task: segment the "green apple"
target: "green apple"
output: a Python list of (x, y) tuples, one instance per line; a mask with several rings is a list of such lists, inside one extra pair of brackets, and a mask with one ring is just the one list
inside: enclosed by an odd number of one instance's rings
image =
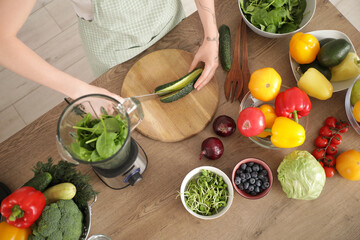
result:
[(350, 100), (352, 105), (354, 106), (357, 101), (360, 100), (360, 79), (358, 80), (357, 80), (353, 86), (351, 93)]

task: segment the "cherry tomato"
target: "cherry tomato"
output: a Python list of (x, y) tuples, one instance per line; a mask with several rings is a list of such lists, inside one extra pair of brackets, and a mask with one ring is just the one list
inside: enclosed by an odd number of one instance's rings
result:
[(338, 132), (342, 133), (346, 133), (347, 132), (349, 128), (349, 124), (347, 122), (341, 121), (336, 123), (336, 128), (338, 129), (342, 129)]
[(327, 126), (324, 126), (320, 128), (319, 133), (320, 136), (329, 137), (331, 137), (333, 133), (332, 133), (331, 129)]
[(336, 154), (338, 150), (337, 145), (331, 144), (330, 143), (326, 150), (326, 154), (333, 155), (335, 155)]
[(332, 155), (326, 155), (323, 161), (325, 166), (333, 167), (334, 166), (336, 161), (334, 156)]
[(315, 158), (316, 159), (318, 160), (324, 158), (325, 156), (325, 150), (321, 148), (316, 148), (318, 149), (314, 149), (312, 153), (312, 154)]
[(335, 128), (336, 126), (337, 119), (334, 117), (328, 117), (325, 121), (325, 125), (326, 125), (330, 127)]
[(243, 136), (248, 137), (255, 136), (259, 134), (264, 131), (266, 122), (265, 121), (265, 117), (263, 113), (260, 109), (253, 107), (247, 107), (240, 112), (237, 122), (237, 125), (238, 129)]
[(319, 161), (320, 165), (323, 167), (324, 167), (324, 163), (321, 161)]
[(329, 178), (333, 177), (335, 173), (335, 169), (332, 167), (330, 167), (324, 166), (325, 173), (327, 178)]
[(342, 141), (342, 138), (340, 134), (335, 134), (337, 135), (333, 136), (330, 142), (335, 145), (339, 145)]
[(326, 137), (322, 136), (318, 136), (315, 140), (315, 146), (319, 148), (323, 148), (327, 146), (326, 145), (328, 144), (328, 139)]

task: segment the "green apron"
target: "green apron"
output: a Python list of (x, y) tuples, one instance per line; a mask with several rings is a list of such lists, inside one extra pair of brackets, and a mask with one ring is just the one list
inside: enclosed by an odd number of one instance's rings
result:
[(92, 0), (92, 4), (94, 17), (92, 21), (85, 20), (79, 17), (79, 30), (85, 52), (95, 76), (97, 77), (116, 65), (126, 61), (134, 57), (151, 46), (165, 35), (179, 23), (185, 16), (183, 8), (180, 0)]

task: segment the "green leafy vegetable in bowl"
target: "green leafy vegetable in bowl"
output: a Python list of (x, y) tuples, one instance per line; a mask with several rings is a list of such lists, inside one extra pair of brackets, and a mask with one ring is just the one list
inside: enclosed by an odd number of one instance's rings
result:
[(294, 31), (299, 28), (303, 18), (307, 3), (306, 0), (239, 0), (241, 8), (243, 12), (246, 17), (253, 25), (262, 30), (267, 32), (274, 33), (286, 33)]
[(229, 196), (228, 185), (224, 182), (222, 177), (208, 170), (202, 169), (199, 176), (189, 181), (185, 189), (184, 196), (186, 205), (193, 211), (198, 214), (208, 216), (213, 215), (219, 212), (222, 208), (226, 206)]
[(291, 198), (303, 200), (312, 200), (318, 198), (321, 193), (323, 188), (325, 184), (326, 178), (325, 172), (323, 168), (313, 155), (306, 151), (296, 150), (285, 156), (283, 160), (277, 169), (278, 173), (278, 179), (280, 182), (283, 190), (286, 194), (288, 198)]
[(112, 156), (121, 148), (125, 141), (128, 133), (128, 127), (126, 122), (121, 118), (119, 114), (115, 116), (107, 115), (101, 115), (100, 119), (94, 118), (94, 120), (89, 112), (83, 119), (76, 124), (77, 125), (72, 127), (77, 130), (76, 142), (72, 143), (71, 147), (74, 154), (80, 159), (93, 162), (103, 160)]

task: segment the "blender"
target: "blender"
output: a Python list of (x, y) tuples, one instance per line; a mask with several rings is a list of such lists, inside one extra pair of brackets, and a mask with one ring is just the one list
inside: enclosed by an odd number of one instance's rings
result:
[[(129, 186), (133, 186), (142, 179), (142, 175), (146, 169), (148, 160), (145, 152), (139, 144), (131, 137), (131, 133), (143, 119), (143, 112), (140, 104), (138, 100), (134, 98), (125, 98), (123, 104), (108, 96), (97, 94), (91, 94), (79, 98), (75, 100), (66, 107), (62, 113), (58, 122), (56, 140), (57, 138), (57, 147), (60, 154), (63, 159), (77, 164), (90, 164), (95, 173), (104, 184), (109, 187), (116, 190), (125, 188)], [(81, 134), (76, 127), (84, 118), (89, 116), (100, 124), (104, 123), (103, 116), (109, 117), (113, 117), (123, 124), (123, 141), (116, 149), (112, 155), (103, 159), (99, 159), (93, 160), (93, 158), (84, 160), (74, 146), (81, 145), (78, 138)], [(88, 151), (84, 148), (82, 142), (82, 151)], [(103, 125), (103, 132), (107, 126)], [(99, 136), (96, 141), (101, 141)]]

